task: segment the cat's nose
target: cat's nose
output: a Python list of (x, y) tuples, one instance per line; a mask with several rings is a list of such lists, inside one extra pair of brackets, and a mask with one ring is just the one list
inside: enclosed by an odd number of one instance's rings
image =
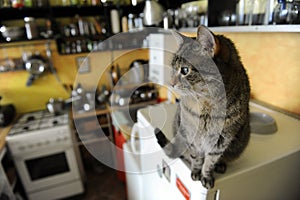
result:
[(173, 76), (169, 82), (170, 86), (173, 87), (175, 86), (178, 80), (179, 79), (175, 76), (174, 78)]
[(170, 87), (173, 87), (174, 88), (176, 83), (174, 81), (170, 81), (169, 83)]
[(174, 83), (170, 81), (169, 84), (171, 87), (174, 87), (175, 84)]

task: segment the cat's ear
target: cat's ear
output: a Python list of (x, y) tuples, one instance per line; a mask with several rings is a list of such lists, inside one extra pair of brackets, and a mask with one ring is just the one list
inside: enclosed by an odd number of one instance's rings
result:
[(183, 44), (184, 41), (184, 37), (186, 37), (181, 34), (175, 31), (173, 31), (171, 32), (179, 47), (180, 46)]
[(214, 35), (207, 27), (200, 25), (197, 30), (197, 40), (200, 42), (201, 46), (209, 52), (211, 53), (212, 57), (218, 54), (219, 48), (219, 42), (217, 38)]

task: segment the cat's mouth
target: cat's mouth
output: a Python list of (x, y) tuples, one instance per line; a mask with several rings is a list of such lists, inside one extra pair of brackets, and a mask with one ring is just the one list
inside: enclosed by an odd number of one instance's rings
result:
[(172, 90), (176, 93), (180, 94), (181, 95), (186, 95), (191, 94), (191, 87), (187, 86), (184, 86), (180, 84), (175, 84), (177, 85), (170, 86), (171, 90)]

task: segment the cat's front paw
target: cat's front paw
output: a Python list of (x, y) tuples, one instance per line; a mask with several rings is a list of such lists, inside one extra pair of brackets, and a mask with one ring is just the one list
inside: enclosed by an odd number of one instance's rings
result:
[(210, 189), (214, 187), (214, 184), (215, 180), (213, 176), (211, 175), (209, 176), (202, 176), (200, 179), (200, 180), (202, 184), (205, 188)]
[(191, 177), (193, 181), (199, 181), (201, 178), (201, 172), (199, 171), (192, 171), (191, 173)]

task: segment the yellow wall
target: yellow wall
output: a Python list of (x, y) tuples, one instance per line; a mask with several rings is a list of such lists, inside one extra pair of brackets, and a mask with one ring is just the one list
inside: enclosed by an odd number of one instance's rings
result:
[[(239, 32), (241, 33), (214, 33), (217, 34), (221, 34), (231, 39), (235, 44), (239, 52), (242, 61), (248, 73), (250, 80), (252, 98), (265, 102), (272, 105), (297, 114), (300, 115), (300, 91), (299, 87), (300, 83), (300, 61), (299, 56), (300, 51), (299, 47), (300, 41), (300, 33), (261, 33), (257, 32), (251, 33)], [(192, 36), (196, 36), (196, 34), (186, 33), (184, 35)]]
[[(67, 98), (69, 95), (60, 82), (58, 82), (54, 76), (49, 72), (43, 73), (38, 79), (34, 80), (32, 85), (28, 87), (26, 84), (29, 74), (26, 70), (21, 70), (17, 71), (13, 71), (0, 73), (0, 96), (2, 96), (1, 104), (13, 103), (18, 113), (27, 112), (36, 110), (45, 109), (45, 106), (50, 97), (58, 97)], [(0, 50), (2, 51), (0, 55), (1, 60), (7, 57), (12, 58), (20, 58), (23, 51), (32, 51), (39, 50), (41, 54), (45, 56), (45, 43), (35, 42), (34, 45), (28, 45), (28, 43), (23, 43), (19, 46), (11, 46), (7, 47), (2, 45)], [(60, 66), (56, 68), (59, 76), (61, 77), (63, 82), (69, 83), (68, 77), (64, 75), (64, 66)], [(57, 57), (56, 46), (54, 42), (52, 42), (50, 47), (53, 52), (53, 57)]]
[[(2, 96), (1, 105), (11, 103), (15, 105), (18, 113), (28, 112), (38, 110), (45, 109), (46, 104), (51, 97), (68, 99), (71, 95), (71, 88), (76, 87), (78, 83), (81, 83), (85, 90), (89, 90), (94, 88), (103, 84), (109, 85), (107, 73), (110, 68), (112, 54), (110, 51), (87, 53), (68, 55), (59, 55), (56, 48), (55, 42), (51, 41), (52, 58), (53, 64), (56, 69), (57, 74), (61, 82), (58, 82), (56, 78), (52, 73), (48, 72), (44, 74), (39, 78), (35, 80), (31, 86), (27, 87), (26, 82), (30, 74), (25, 70), (6, 72), (0, 73), (0, 96)], [(45, 44), (40, 42), (35, 42), (31, 46), (26, 43), (21, 43), (17, 46), (0, 46), (0, 52), (1, 50), (0, 59), (1, 60), (7, 57), (12, 58), (20, 58), (23, 51), (40, 51), (43, 56), (45, 56)], [(113, 51), (113, 54), (114, 65), (119, 65), (122, 71), (126, 70), (135, 59), (148, 59), (148, 50), (138, 49), (136, 50)], [(91, 68), (89, 73), (77, 73), (78, 68), (77, 61), (77, 57), (86, 57), (90, 59)]]
[[(223, 34), (232, 39), (240, 53), (240, 55), (249, 75), (252, 89), (252, 97), (262, 101), (295, 113), (300, 114), (300, 89), (298, 88), (300, 84), (300, 63), (298, 46), (300, 43), (300, 33), (225, 33)], [(60, 97), (67, 98), (70, 94), (70, 90), (66, 91), (62, 85), (57, 82), (54, 76), (49, 73), (39, 79), (30, 87), (26, 87), (25, 84), (28, 77), (28, 72), (24, 71), (12, 72), (0, 73), (0, 95), (4, 97), (1, 104), (8, 103), (15, 103), (18, 112), (26, 112), (39, 109), (44, 109), (46, 103), (50, 97)], [(53, 51), (53, 61), (59, 76), (64, 84), (69, 88), (80, 81), (87, 89), (92, 88), (96, 85), (109, 84), (106, 73), (110, 68), (111, 52), (97, 52), (89, 54), (59, 55), (56, 50), (56, 45), (52, 41), (51, 48)], [(114, 65), (118, 64), (122, 69), (126, 69), (134, 59), (148, 58), (148, 50), (140, 50), (131, 51), (120, 51), (114, 52)], [(91, 72), (77, 75), (77, 69), (76, 58), (88, 55), (91, 65)], [(22, 47), (13, 47), (9, 48), (1, 49), (0, 59), (2, 59), (7, 55), (17, 57), (21, 55)], [(44, 45), (36, 45), (36, 48), (44, 50)]]
[(87, 56), (90, 61), (91, 69), (90, 73), (78, 73), (76, 77), (76, 84), (81, 83), (85, 89), (89, 90), (95, 88), (95, 86), (100, 86), (104, 84), (110, 87), (109, 72), (111, 68), (111, 63), (115, 66), (119, 66), (122, 74), (123, 73), (130, 69), (129, 68), (130, 64), (135, 60), (139, 59), (143, 59), (148, 60), (148, 49), (136, 49), (134, 50), (129, 50), (115, 51), (111, 52), (109, 51), (95, 52), (91, 53)]
[(239, 50), (242, 61), (248, 72), (251, 85), (253, 98), (263, 101), (292, 112), (300, 114), (300, 58), (299, 60), (300, 51), (299, 47), (300, 41), (300, 33), (226, 33), (225, 35), (231, 38), (234, 42), (238, 50)]

